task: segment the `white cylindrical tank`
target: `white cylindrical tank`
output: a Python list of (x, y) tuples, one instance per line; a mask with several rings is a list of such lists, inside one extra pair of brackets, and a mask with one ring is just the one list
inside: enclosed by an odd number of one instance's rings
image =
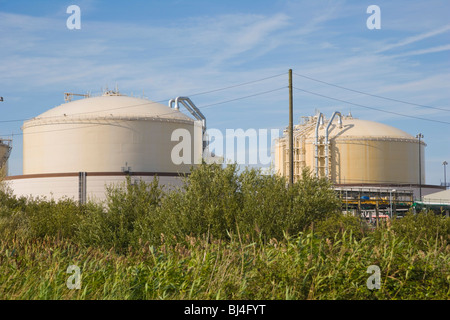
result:
[[(83, 172), (120, 172), (129, 168), (131, 172), (150, 172), (159, 173), (163, 172), (182, 173), (189, 172), (192, 165), (202, 154), (202, 124), (177, 110), (149, 100), (126, 96), (115, 93), (107, 93), (102, 96), (82, 99), (62, 104), (24, 123), (23, 128), (23, 175), (38, 174)], [(185, 151), (191, 154), (191, 163), (177, 164), (172, 161), (172, 150), (180, 141), (172, 141), (172, 134), (177, 128), (189, 133), (189, 149)]]
[[(425, 184), (425, 168), (424, 164), (425, 154), (424, 150), (426, 145), (422, 140), (419, 149), (419, 141), (411, 135), (394, 127), (372, 121), (356, 119), (350, 116), (342, 117), (342, 127), (336, 118), (329, 127), (328, 136), (328, 149), (327, 151), (326, 131), (329, 121), (325, 120), (317, 126), (319, 116), (311, 117), (303, 124), (295, 126), (294, 135), (294, 179), (300, 178), (302, 169), (308, 166), (318, 177), (326, 177), (337, 184)], [(279, 140), (275, 147), (275, 169), (279, 173), (288, 177), (289, 169), (288, 139), (287, 134)], [(422, 176), (419, 180), (419, 171)]]

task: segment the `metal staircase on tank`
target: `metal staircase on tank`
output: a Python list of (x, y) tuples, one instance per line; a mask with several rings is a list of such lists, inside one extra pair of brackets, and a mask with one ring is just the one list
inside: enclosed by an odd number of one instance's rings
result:
[(324, 141), (324, 137), (322, 136), (323, 137), (319, 137), (317, 145), (318, 149), (317, 158), (318, 159), (317, 163), (318, 163), (314, 168), (314, 170), (318, 169), (319, 177), (321, 177), (325, 174), (321, 174), (322, 170), (324, 173), (325, 165), (321, 165), (321, 163), (325, 163), (326, 156), (325, 153), (325, 147), (326, 143)]
[(294, 139), (294, 180), (301, 178), (302, 171), (306, 166), (306, 137), (309, 132), (316, 126), (313, 122), (307, 122), (306, 124), (300, 125), (295, 128), (293, 133)]

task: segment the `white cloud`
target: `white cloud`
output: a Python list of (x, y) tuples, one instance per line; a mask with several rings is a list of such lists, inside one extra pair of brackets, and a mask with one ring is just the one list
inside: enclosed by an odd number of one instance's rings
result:
[(420, 55), (426, 54), (439, 52), (446, 51), (450, 50), (450, 45), (444, 45), (440, 46), (424, 49), (407, 52), (401, 54), (390, 56), (393, 58), (409, 56)]
[(424, 33), (419, 34), (405, 39), (394, 44), (388, 45), (381, 49), (376, 52), (379, 53), (387, 51), (395, 48), (407, 45), (430, 38), (445, 32), (450, 31), (450, 25), (446, 25), (437, 29)]
[[(122, 92), (140, 94), (143, 90), (150, 99), (159, 100), (206, 91), (286, 72), (286, 76), (254, 84), (194, 97), (197, 107), (273, 89), (287, 84), (287, 71), (290, 67), (296, 72), (353, 89), (427, 105), (444, 106), (449, 97), (449, 68), (448, 59), (431, 60), (427, 54), (449, 50), (448, 41), (442, 42), (450, 29), (440, 9), (432, 9), (441, 1), (433, 1), (422, 4), (406, 2), (402, 4), (387, 3), (382, 6), (382, 29), (377, 34), (366, 31), (365, 22), (367, 5), (332, 1), (289, 1), (278, 7), (280, 11), (268, 12), (263, 10), (241, 11), (230, 5), (231, 11), (202, 11), (203, 16), (163, 17), (157, 22), (150, 20), (136, 23), (130, 16), (117, 20), (109, 19), (102, 10), (103, 2), (97, 2), (92, 9), (82, 5), (82, 28), (79, 32), (66, 30), (65, 22), (68, 16), (62, 8), (51, 16), (34, 17), (0, 12), (0, 40), (2, 44), (0, 52), (0, 85), (9, 97), (8, 104), (16, 98), (38, 97), (47, 99), (26, 105), (15, 104), (6, 118), (30, 117), (54, 105), (64, 90), (89, 91), (95, 92), (107, 85), (112, 88), (117, 82)], [(215, 128), (284, 127), (287, 123), (287, 90), (204, 109), (209, 124)], [(425, 115), (431, 117), (446, 117), (432, 110), (412, 108), (294, 77), (295, 86), (347, 101), (413, 115)], [(350, 108), (355, 117), (401, 122), (403, 118), (344, 104), (294, 91), (295, 117), (313, 114), (316, 107), (329, 114), (338, 109), (346, 114)], [(402, 121), (415, 130), (422, 122)], [(93, 12), (97, 8), (103, 19), (96, 21)], [(17, 128), (5, 127), (2, 132), (21, 131)], [(408, 28), (407, 24), (417, 20), (417, 25)], [(29, 114), (17, 116), (17, 110)]]

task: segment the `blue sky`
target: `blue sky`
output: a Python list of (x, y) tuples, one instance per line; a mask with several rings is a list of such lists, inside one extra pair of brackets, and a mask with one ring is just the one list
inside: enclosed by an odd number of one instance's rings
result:
[[(10, 160), (10, 175), (22, 174), (22, 137), (20, 127), (24, 121), (64, 102), (63, 92), (98, 93), (107, 86), (112, 89), (117, 83), (121, 93), (147, 96), (152, 101), (166, 101), (177, 96), (190, 96), (207, 118), (209, 127), (218, 129), (283, 128), (288, 124), (288, 71), (354, 90), (413, 103), (407, 104), (365, 95), (297, 76), (293, 80), (294, 86), (317, 95), (294, 89), (294, 119), (314, 114), (317, 108), (328, 117), (336, 110), (346, 114), (351, 111), (354, 117), (377, 121), (397, 127), (413, 135), (422, 132), (426, 143), (426, 184), (439, 184), (443, 179), (443, 160), (450, 160), (450, 36), (450, 2), (446, 1), (204, 1), (20, 1), (0, 1), (0, 95), (6, 100), (0, 103), (0, 134), (6, 137), (13, 134), (13, 150)], [(70, 30), (66, 28), (67, 7), (74, 4), (81, 8), (81, 30)], [(370, 16), (365, 9), (373, 3), (381, 8), (381, 30), (369, 30), (365, 23)], [(194, 94), (262, 79), (269, 79), (201, 95)]]

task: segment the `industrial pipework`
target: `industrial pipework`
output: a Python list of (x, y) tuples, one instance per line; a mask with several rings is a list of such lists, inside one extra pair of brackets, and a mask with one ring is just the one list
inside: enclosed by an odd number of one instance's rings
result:
[(329, 159), (329, 129), (332, 123), (335, 116), (338, 115), (339, 117), (338, 123), (339, 123), (341, 129), (342, 127), (342, 116), (340, 112), (335, 111), (332, 116), (326, 128), (325, 139), (325, 178), (328, 179)]
[(319, 139), (319, 133), (318, 133), (320, 125), (323, 125), (324, 119), (324, 115), (321, 113), (319, 113), (316, 125), (315, 132), (315, 154), (316, 172), (316, 177), (319, 177), (319, 159), (318, 161), (319, 155), (318, 149)]
[[(325, 131), (325, 177), (328, 178), (329, 156), (329, 129), (336, 115), (340, 117), (338, 121), (341, 129), (342, 127), (342, 117), (341, 112), (335, 111), (329, 121)], [(319, 130), (320, 126), (324, 124), (324, 117), (323, 113), (319, 113), (316, 124), (315, 133), (315, 165), (316, 177), (319, 177)]]
[(197, 120), (202, 121), (202, 131), (203, 145), (203, 149), (204, 151), (207, 145), (207, 144), (205, 140), (206, 128), (206, 118), (190, 99), (189, 97), (178, 97), (174, 99), (170, 99), (168, 104), (170, 108), (174, 108), (175, 110), (179, 110), (179, 104), (181, 103)]

